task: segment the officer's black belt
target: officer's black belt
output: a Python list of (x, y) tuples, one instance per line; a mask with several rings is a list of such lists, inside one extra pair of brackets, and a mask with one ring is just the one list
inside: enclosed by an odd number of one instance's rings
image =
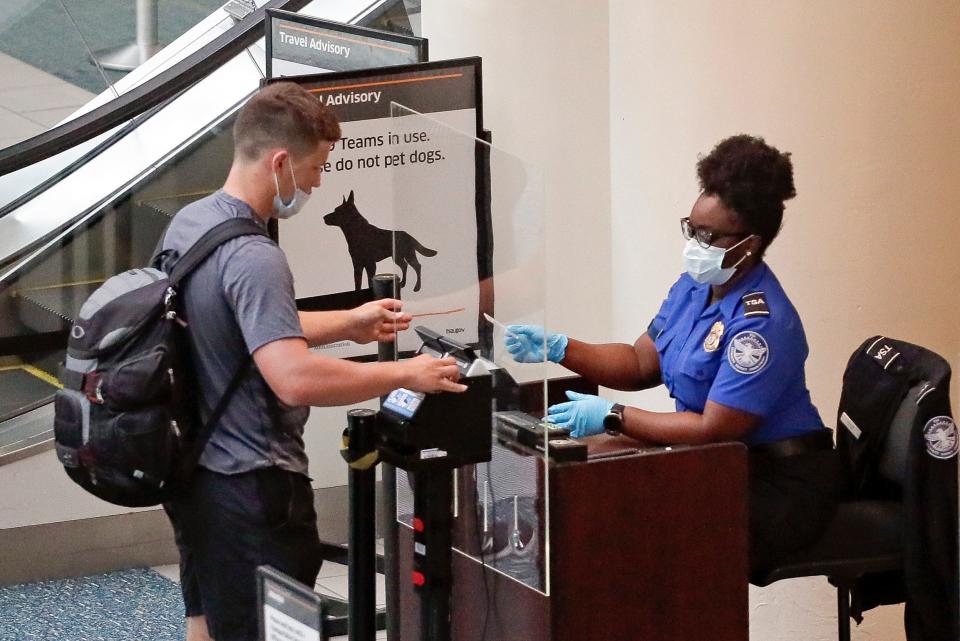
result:
[(751, 446), (749, 452), (776, 457), (789, 457), (818, 451), (829, 450), (833, 448), (833, 434), (831, 430), (825, 428), (800, 436), (783, 440)]

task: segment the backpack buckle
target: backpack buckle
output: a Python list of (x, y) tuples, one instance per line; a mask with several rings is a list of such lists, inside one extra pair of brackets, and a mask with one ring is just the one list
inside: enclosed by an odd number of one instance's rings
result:
[(171, 302), (176, 295), (176, 290), (172, 287), (168, 287), (165, 294), (164, 301), (164, 305), (168, 307), (170, 306)]
[(168, 320), (175, 322), (179, 325), (184, 328), (188, 327), (188, 323), (184, 320), (173, 310), (170, 310), (166, 312), (164, 317)]
[(93, 372), (84, 376), (84, 382), (82, 390), (85, 395), (90, 402), (98, 404), (104, 404), (104, 398), (102, 392), (102, 378), (98, 372)]

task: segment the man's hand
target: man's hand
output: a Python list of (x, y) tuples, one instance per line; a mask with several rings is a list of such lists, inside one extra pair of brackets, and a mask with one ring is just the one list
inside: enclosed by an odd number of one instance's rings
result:
[(603, 419), (615, 403), (594, 395), (583, 394), (567, 390), (566, 394), (570, 401), (550, 406), (548, 412), (547, 421), (562, 427), (570, 428), (572, 438), (580, 438), (601, 433), (603, 429)]
[(408, 329), (412, 318), (411, 314), (401, 313), (402, 302), (395, 299), (381, 299), (369, 302), (350, 310), (351, 322), (349, 339), (357, 343), (364, 344), (374, 341), (385, 342), (393, 342), (396, 338), (396, 333)]
[(450, 357), (439, 359), (425, 354), (399, 363), (406, 369), (406, 382), (404, 386), (414, 391), (423, 392), (436, 392), (440, 391), (453, 392), (464, 392), (468, 387), (456, 382), (461, 376), (455, 360)]

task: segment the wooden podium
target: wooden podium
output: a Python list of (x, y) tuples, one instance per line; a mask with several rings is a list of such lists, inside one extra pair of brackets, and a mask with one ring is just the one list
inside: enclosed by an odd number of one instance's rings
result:
[[(541, 527), (549, 531), (549, 546), (542, 551), (544, 563), (549, 565), (549, 582), (539, 592), (458, 551), (453, 553), (452, 634), (453, 641), (748, 641), (747, 474), (746, 447), (733, 443), (694, 447), (646, 448), (628, 438), (600, 436), (590, 440), (591, 461), (576, 463), (542, 463), (540, 476), (549, 507)], [(410, 528), (401, 526), (399, 539), (401, 639), (405, 641), (420, 640), (419, 600), (410, 581), (413, 544)], [(621, 450), (622, 455), (603, 456)]]

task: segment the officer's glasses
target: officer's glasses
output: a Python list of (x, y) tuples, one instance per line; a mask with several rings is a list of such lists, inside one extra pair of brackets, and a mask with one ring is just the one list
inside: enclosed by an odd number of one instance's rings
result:
[(730, 233), (720, 233), (705, 229), (695, 227), (691, 223), (689, 217), (684, 217), (680, 219), (682, 233), (685, 239), (689, 240), (695, 238), (701, 247), (706, 248), (713, 246), (717, 240), (727, 237), (735, 237), (744, 238), (750, 234), (744, 232)]

